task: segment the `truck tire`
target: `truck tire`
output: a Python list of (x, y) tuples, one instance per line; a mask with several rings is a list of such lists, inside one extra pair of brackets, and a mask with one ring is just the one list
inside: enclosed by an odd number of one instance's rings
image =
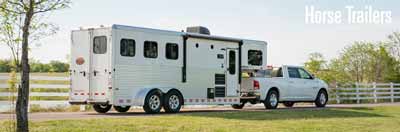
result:
[(317, 107), (325, 107), (326, 104), (328, 100), (328, 96), (326, 91), (324, 90), (320, 90), (318, 93), (317, 97), (315, 101), (316, 108)]
[(283, 103), (285, 107), (293, 107), (295, 103), (293, 102), (285, 102)]
[(152, 114), (159, 113), (162, 107), (162, 100), (161, 96), (162, 94), (158, 90), (154, 90), (150, 92), (149, 92), (145, 99), (144, 103), (143, 108), (145, 112), (145, 113), (150, 114)]
[(231, 108), (238, 109), (242, 109), (245, 105), (247, 102), (248, 101), (244, 101), (239, 104), (234, 104), (230, 105), (233, 107)]
[(276, 90), (273, 90), (269, 91), (265, 100), (264, 101), (264, 105), (266, 109), (276, 109), (278, 105), (279, 99), (279, 95), (277, 91)]
[(164, 96), (163, 103), (164, 110), (168, 113), (175, 113), (179, 112), (183, 103), (183, 98), (180, 93), (175, 90), (171, 90), (173, 91), (170, 91)]
[(112, 106), (108, 104), (94, 104), (93, 107), (96, 112), (100, 113), (104, 113), (108, 112), (111, 108)]
[(116, 111), (121, 113), (126, 112), (130, 109), (130, 106), (113, 106)]

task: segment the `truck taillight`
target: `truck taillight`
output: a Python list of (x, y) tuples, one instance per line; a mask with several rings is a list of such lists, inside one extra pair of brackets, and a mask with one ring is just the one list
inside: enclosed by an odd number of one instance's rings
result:
[(259, 82), (256, 80), (253, 81), (253, 86), (255, 90), (259, 90), (260, 88)]

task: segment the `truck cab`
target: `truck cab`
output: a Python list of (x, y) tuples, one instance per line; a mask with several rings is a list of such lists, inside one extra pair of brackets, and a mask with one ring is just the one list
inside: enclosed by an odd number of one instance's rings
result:
[(282, 103), (288, 107), (292, 107), (295, 102), (314, 102), (317, 107), (324, 107), (328, 100), (327, 84), (323, 81), (317, 78), (310, 73), (302, 67), (296, 66), (284, 65), (280, 67), (270, 67), (265, 70), (261, 70), (245, 71), (250, 76), (244, 76), (242, 86), (242, 93), (243, 105), (247, 102), (255, 102), (264, 103), (265, 107), (268, 108), (273, 109), (277, 107), (278, 103)]

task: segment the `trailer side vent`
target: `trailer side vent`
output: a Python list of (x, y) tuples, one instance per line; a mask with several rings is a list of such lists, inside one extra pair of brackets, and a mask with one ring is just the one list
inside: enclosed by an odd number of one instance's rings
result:
[(225, 94), (226, 89), (225, 84), (226, 84), (225, 81), (225, 74), (215, 74), (215, 97), (223, 97), (227, 96)]
[(201, 34), (210, 35), (210, 31), (205, 27), (201, 26), (195, 26), (191, 27), (187, 27), (186, 32), (192, 33), (196, 33)]

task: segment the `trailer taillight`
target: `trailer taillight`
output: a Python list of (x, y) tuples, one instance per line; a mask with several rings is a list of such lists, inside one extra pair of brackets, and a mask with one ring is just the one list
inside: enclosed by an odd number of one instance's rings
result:
[(253, 80), (253, 86), (255, 90), (259, 90), (260, 88), (259, 82), (257, 80)]

